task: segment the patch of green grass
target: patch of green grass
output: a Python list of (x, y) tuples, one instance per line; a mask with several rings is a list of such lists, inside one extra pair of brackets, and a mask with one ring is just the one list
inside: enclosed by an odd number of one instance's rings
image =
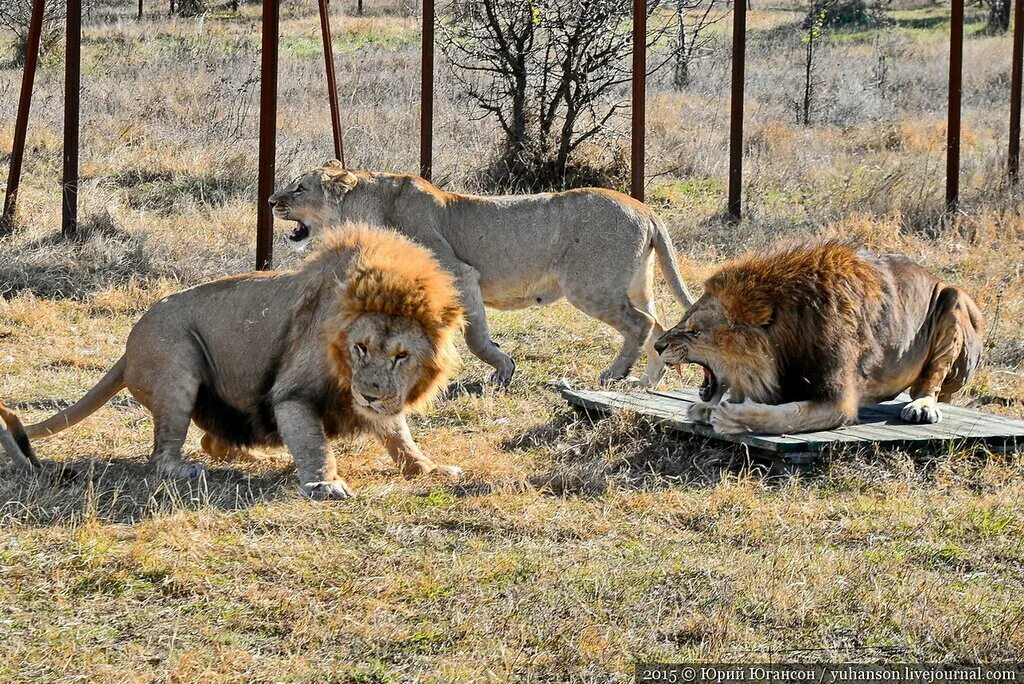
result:
[(679, 208), (689, 208), (712, 209), (724, 202), (727, 188), (725, 181), (720, 178), (688, 178), (688, 179), (659, 184), (651, 190), (648, 202), (655, 206), (674, 209)]
[[(951, 23), (949, 7), (937, 5), (933, 6), (890, 11), (883, 14), (892, 23), (875, 27), (859, 27), (847, 29), (827, 30), (825, 35), (828, 40), (836, 44), (851, 43), (872, 42), (881, 34), (901, 33), (911, 39), (920, 42), (930, 42), (938, 40), (948, 40)], [(972, 7), (965, 10), (964, 25), (964, 38), (983, 33), (988, 21), (984, 12)]]

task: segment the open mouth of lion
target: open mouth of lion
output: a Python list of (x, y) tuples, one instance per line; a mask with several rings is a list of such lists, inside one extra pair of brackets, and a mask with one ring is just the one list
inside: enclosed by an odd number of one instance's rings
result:
[(307, 240), (310, 236), (310, 227), (301, 222), (296, 222), (296, 226), (287, 237), (290, 241), (298, 243)]
[(696, 365), (700, 366), (703, 372), (703, 380), (699, 391), (699, 395), (702, 401), (708, 402), (717, 394), (719, 386), (719, 382), (717, 377), (711, 368), (698, 362)]

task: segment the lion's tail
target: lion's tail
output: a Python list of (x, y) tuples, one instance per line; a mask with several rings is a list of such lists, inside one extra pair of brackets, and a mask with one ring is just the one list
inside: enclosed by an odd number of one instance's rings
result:
[(118, 392), (126, 386), (124, 380), (125, 359), (123, 356), (92, 389), (83, 397), (73, 405), (42, 422), (28, 426), (25, 430), (28, 437), (46, 437), (62, 431), (76, 424), (96, 411)]
[(653, 216), (652, 223), (654, 231), (653, 246), (658, 258), (660, 267), (676, 299), (687, 309), (693, 306), (694, 301), (680, 274), (674, 248), (667, 230), (659, 218)]
[(0, 403), (0, 417), (7, 428), (0, 427), (0, 445), (12, 460), (16, 468), (23, 470), (38, 470), (41, 466), (35, 455), (20, 419), (4, 405)]

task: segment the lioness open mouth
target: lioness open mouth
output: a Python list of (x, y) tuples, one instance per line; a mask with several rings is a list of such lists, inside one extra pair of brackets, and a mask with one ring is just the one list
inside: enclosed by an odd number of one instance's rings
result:
[(712, 370), (707, 366), (703, 364), (697, 363), (703, 371), (703, 381), (699, 391), (699, 395), (702, 401), (710, 401), (717, 393), (719, 385), (718, 379)]
[(305, 224), (298, 221), (296, 226), (288, 236), (288, 239), (293, 242), (302, 242), (306, 240), (310, 237), (310, 228)]

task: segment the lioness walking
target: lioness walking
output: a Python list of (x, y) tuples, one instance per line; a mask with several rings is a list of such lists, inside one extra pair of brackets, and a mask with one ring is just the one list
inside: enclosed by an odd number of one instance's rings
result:
[(492, 341), (483, 306), (506, 310), (548, 305), (564, 297), (577, 308), (613, 327), (623, 338), (623, 346), (611, 365), (600, 374), (602, 384), (626, 378), (644, 348), (649, 359), (641, 383), (655, 385), (666, 368), (652, 345), (661, 332), (653, 299), (653, 263), (655, 254), (676, 299), (688, 309), (693, 300), (679, 273), (669, 234), (651, 208), (621, 193), (594, 188), (531, 195), (487, 197), (445, 192), (418, 176), (348, 171), (335, 159), (300, 177), (270, 198), (275, 217), (298, 223), (288, 239), (301, 246), (322, 230), (354, 220), (394, 228), (432, 250), (442, 265), (455, 277), (467, 318), (466, 341), (472, 352), (495, 369), (491, 381), (504, 385), (512, 380), (516, 363)]

